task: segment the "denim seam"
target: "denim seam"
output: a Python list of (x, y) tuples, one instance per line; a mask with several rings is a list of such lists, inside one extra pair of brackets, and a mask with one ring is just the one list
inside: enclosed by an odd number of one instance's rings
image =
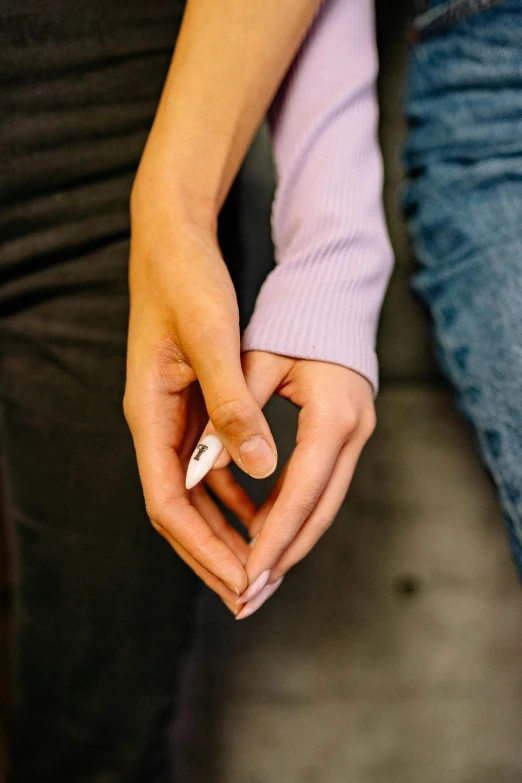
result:
[(503, 0), (450, 0), (450, 1), (425, 11), (416, 17), (411, 23), (408, 38), (413, 41), (417, 41), (429, 35), (438, 31), (451, 23), (456, 22), (468, 16), (490, 8), (505, 1)]
[[(489, 427), (488, 422), (482, 417), (478, 411), (472, 411), (466, 402), (462, 398), (457, 400), (457, 406), (474, 429), (474, 433), (485, 465), (492, 477), (496, 486), (498, 495), (501, 495), (501, 506), (503, 513), (506, 508), (509, 514), (509, 518), (512, 523), (513, 532), (522, 550), (522, 517), (516, 505), (505, 490), (507, 483), (504, 477), (502, 461), (495, 458), (487, 441), (483, 434)], [(445, 356), (446, 365), (453, 383), (458, 387), (458, 380), (460, 369), (451, 358)], [(434, 314), (434, 320), (440, 323), (438, 314)], [(505, 512), (503, 516), (505, 521)]]

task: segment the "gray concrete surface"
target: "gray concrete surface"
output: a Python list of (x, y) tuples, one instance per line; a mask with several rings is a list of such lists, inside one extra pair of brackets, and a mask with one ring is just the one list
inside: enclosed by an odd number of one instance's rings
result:
[[(449, 783), (518, 783), (522, 778), (522, 756), (519, 739), (522, 729), (522, 619), (520, 590), (510, 561), (492, 488), (475, 456), (468, 431), (456, 415), (447, 391), (411, 383), (389, 385), (381, 394), (378, 407), (380, 426), (362, 458), (350, 493), (334, 525), (306, 561), (289, 574), (276, 596), (252, 619), (235, 624), (211, 597), (206, 599), (199, 645), (199, 672), (207, 673), (199, 683), (199, 714), (211, 707), (211, 718), (203, 735), (206, 766), (202, 779), (218, 783)], [(283, 401), (273, 401), (268, 415), (288, 448), (296, 415)]]

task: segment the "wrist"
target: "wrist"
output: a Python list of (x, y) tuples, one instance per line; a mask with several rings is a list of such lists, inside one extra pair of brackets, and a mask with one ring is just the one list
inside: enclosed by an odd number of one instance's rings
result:
[(149, 220), (155, 223), (165, 221), (174, 226), (190, 226), (212, 236), (217, 236), (217, 225), (219, 209), (215, 199), (208, 193), (202, 192), (194, 181), (190, 180), (176, 164), (175, 157), (149, 153), (145, 151), (141, 161), (132, 188), (130, 200), (131, 222)]

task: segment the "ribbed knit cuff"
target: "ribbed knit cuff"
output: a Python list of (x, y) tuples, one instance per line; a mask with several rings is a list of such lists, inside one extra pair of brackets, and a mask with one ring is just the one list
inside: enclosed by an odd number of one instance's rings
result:
[(378, 393), (378, 364), (375, 351), (376, 309), (371, 290), (369, 298), (360, 288), (350, 291), (351, 281), (341, 281), (328, 278), (328, 265), (317, 264), (313, 274), (303, 274), (301, 267), (278, 266), (270, 273), (260, 291), (252, 317), (242, 337), (241, 351), (260, 350), (296, 358), (324, 361), (342, 365), (359, 373), (371, 383), (374, 395)]

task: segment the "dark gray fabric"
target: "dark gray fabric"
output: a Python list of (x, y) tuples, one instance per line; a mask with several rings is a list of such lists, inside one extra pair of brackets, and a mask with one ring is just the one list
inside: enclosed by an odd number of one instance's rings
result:
[[(14, 569), (15, 620), (12, 741), (13, 781), (24, 783), (155, 783), (170, 780), (169, 725), (175, 706), (182, 652), (188, 641), (197, 580), (150, 526), (146, 518), (131, 439), (122, 414), (127, 314), (128, 204), (130, 187), (163, 84), (184, 7), (178, 0), (47, 0), (0, 0), (0, 416), (7, 516)], [(233, 276), (237, 281), (241, 243), (235, 236), (238, 190), (235, 186), (220, 233)], [(241, 314), (246, 318), (254, 300), (250, 290)]]

